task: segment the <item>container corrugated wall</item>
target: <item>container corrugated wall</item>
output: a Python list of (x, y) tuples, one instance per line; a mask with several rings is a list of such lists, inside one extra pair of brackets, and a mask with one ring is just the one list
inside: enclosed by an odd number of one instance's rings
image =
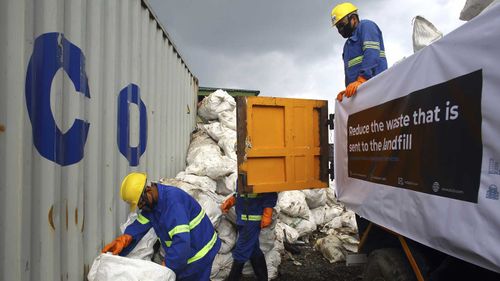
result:
[(118, 193), (122, 178), (130, 171), (146, 171), (151, 179), (174, 176), (185, 167), (185, 158), (191, 132), (195, 127), (197, 82), (145, 1), (133, 0), (0, 0), (0, 7), (0, 226), (0, 280), (84, 280), (91, 263), (105, 243), (110, 242), (119, 232), (119, 226), (126, 218), (128, 207), (121, 200)]

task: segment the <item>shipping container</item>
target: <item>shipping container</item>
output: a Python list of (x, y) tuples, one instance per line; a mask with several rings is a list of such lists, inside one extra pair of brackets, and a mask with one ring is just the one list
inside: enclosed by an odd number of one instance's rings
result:
[(237, 97), (237, 127), (238, 185), (242, 187), (245, 192), (256, 193), (329, 187), (328, 104), (326, 100), (317, 100), (265, 97)]
[(146, 1), (132, 0), (1, 0), (0, 5), (0, 182), (1, 193), (0, 198), (0, 280), (84, 280), (94, 258), (98, 255), (104, 244), (110, 242), (119, 232), (119, 226), (126, 218), (128, 207), (119, 197), (119, 189), (122, 178), (130, 171), (146, 171), (151, 180), (174, 176), (185, 167), (186, 153), (192, 131), (195, 127), (198, 82)]

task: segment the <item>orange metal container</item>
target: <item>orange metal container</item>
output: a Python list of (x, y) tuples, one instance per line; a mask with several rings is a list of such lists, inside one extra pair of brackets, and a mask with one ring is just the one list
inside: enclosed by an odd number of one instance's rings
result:
[(243, 187), (244, 192), (251, 192), (256, 193), (328, 187), (329, 183), (328, 178), (328, 129), (327, 125), (328, 111), (328, 102), (323, 100), (315, 100), (263, 97), (241, 97), (237, 99), (238, 139), (238, 171), (239, 175), (238, 184)]

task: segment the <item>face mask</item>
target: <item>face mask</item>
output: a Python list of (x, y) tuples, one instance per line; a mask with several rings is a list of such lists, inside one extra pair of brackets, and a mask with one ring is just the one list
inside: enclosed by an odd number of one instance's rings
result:
[(343, 25), (341, 25), (337, 26), (338, 30), (342, 37), (347, 38), (351, 37), (353, 32), (355, 28), (352, 26), (351, 21), (351, 16), (347, 19), (349, 20), (347, 24)]

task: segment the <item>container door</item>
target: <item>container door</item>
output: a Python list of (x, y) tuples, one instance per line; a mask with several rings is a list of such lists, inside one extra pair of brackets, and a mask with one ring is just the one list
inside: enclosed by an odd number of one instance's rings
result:
[(263, 97), (238, 97), (237, 102), (237, 127), (238, 138), (237, 142), (238, 170), (238, 184), (240, 192), (258, 193), (328, 187), (329, 183), (328, 176), (328, 128), (327, 124), (328, 112), (328, 102), (323, 100), (315, 100)]

